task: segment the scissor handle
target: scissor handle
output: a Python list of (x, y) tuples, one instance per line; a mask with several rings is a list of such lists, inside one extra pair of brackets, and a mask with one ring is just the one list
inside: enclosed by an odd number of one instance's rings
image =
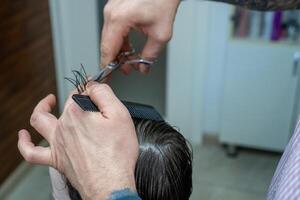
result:
[(118, 57), (126, 57), (130, 56), (135, 55), (136, 52), (135, 49), (132, 49), (128, 51), (124, 51), (119, 54)]
[[(115, 61), (110, 63), (95, 76), (92, 79), (92, 80), (100, 82), (108, 75), (113, 71), (125, 64), (144, 64), (149, 66), (153, 65), (155, 61), (153, 61), (146, 59), (142, 58), (142, 57), (135, 54), (135, 50), (133, 49), (130, 51), (126, 51), (122, 52), (118, 55), (118, 59)], [(138, 57), (136, 58), (129, 58), (133, 56)]]
[(101, 82), (103, 79), (113, 71), (120, 67), (121, 66), (120, 63), (116, 62), (111, 62), (113, 63), (110, 63), (104, 68), (96, 75), (91, 79), (94, 81)]
[(129, 60), (123, 63), (126, 64), (142, 64), (149, 65), (149, 66), (153, 65), (155, 61), (152, 61), (141, 58), (137, 59), (135, 59)]
[(138, 64), (153, 65), (155, 61), (154, 60), (146, 59), (142, 57), (141, 56), (136, 54), (134, 49), (131, 49), (133, 50), (121, 52), (118, 56), (118, 57), (120, 64), (120, 65), (127, 64)]

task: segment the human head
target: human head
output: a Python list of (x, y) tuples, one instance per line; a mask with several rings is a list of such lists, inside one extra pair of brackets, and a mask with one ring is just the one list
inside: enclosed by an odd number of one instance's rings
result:
[[(191, 149), (187, 141), (179, 132), (164, 121), (160, 122), (149, 120), (133, 119), (135, 125), (137, 136), (139, 143), (139, 156), (136, 165), (135, 174), (136, 188), (139, 195), (143, 200), (188, 200), (192, 191), (192, 154)], [(78, 193), (68, 182), (69, 193), (72, 200), (77, 200), (81, 198)]]

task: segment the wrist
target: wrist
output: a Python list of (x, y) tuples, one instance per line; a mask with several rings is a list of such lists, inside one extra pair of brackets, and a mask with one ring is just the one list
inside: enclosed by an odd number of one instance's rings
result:
[(86, 185), (87, 187), (84, 188), (84, 191), (82, 195), (84, 198), (82, 199), (88, 200), (107, 199), (112, 200), (114, 196), (113, 197), (114, 192), (119, 191), (124, 191), (122, 190), (130, 191), (134, 193), (136, 193), (135, 179), (133, 173), (130, 174), (126, 173), (120, 173), (113, 175), (105, 177), (107, 178), (102, 177), (101, 179), (94, 179), (93, 183)]

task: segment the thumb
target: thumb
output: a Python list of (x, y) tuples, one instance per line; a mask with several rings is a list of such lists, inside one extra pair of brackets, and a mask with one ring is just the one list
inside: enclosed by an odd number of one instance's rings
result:
[(115, 95), (110, 87), (106, 84), (100, 84), (96, 82), (89, 82), (87, 86), (87, 93), (88, 95), (91, 99), (97, 106), (100, 111), (105, 118), (109, 118), (112, 116), (118, 115), (122, 113), (124, 108), (123, 109), (124, 106), (120, 101)]

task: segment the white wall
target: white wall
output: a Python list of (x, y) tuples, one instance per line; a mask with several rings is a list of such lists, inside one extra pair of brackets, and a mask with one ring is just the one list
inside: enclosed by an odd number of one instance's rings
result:
[[(223, 95), (223, 87), (225, 68), (226, 47), (229, 35), (230, 27), (230, 19), (232, 10), (232, 6), (226, 4), (215, 2), (207, 2), (190, 0), (182, 2), (175, 21), (174, 34), (169, 46), (168, 65), (171, 70), (167, 72), (168, 80), (167, 102), (169, 102), (167, 106), (167, 116), (174, 116), (170, 121), (179, 126), (183, 131), (190, 135), (188, 137), (195, 141), (200, 141), (199, 137), (204, 133), (213, 134), (218, 134), (220, 130)], [(180, 84), (174, 84), (177, 80)], [(169, 99), (177, 99), (173, 102)], [(177, 117), (176, 112), (181, 113)]]
[(186, 137), (193, 143), (200, 143), (201, 141), (203, 129), (203, 111), (204, 89), (204, 77), (207, 63), (207, 51), (208, 17), (208, 2), (196, 1), (191, 0), (182, 2), (175, 21), (174, 32), (173, 37), (168, 47), (167, 66), (167, 97), (166, 112), (168, 121), (172, 124), (177, 126)]
[(71, 70), (80, 68), (81, 62), (85, 67), (86, 71), (90, 74), (95, 74), (98, 69), (99, 71), (99, 19), (98, 14), (99, 10), (97, 0), (91, 0), (87, 1), (83, 0), (49, 0), (50, 8), (53, 38), (55, 53), (55, 59), (57, 83), (59, 98), (59, 107), (62, 108), (65, 100), (70, 90), (74, 88), (72, 85), (67, 82), (64, 78), (66, 76), (72, 77)]
[(208, 58), (207, 65), (207, 69), (205, 77), (205, 89), (204, 112), (204, 125), (203, 132), (210, 134), (218, 134), (220, 130), (221, 116), (221, 111), (223, 96), (223, 87), (225, 68), (225, 64), (226, 48), (227, 42), (229, 35), (230, 18), (232, 7), (229, 5), (224, 4), (215, 2), (210, 2), (208, 8), (208, 13), (207, 18), (209, 19), (208, 28), (208, 39), (207, 52)]

